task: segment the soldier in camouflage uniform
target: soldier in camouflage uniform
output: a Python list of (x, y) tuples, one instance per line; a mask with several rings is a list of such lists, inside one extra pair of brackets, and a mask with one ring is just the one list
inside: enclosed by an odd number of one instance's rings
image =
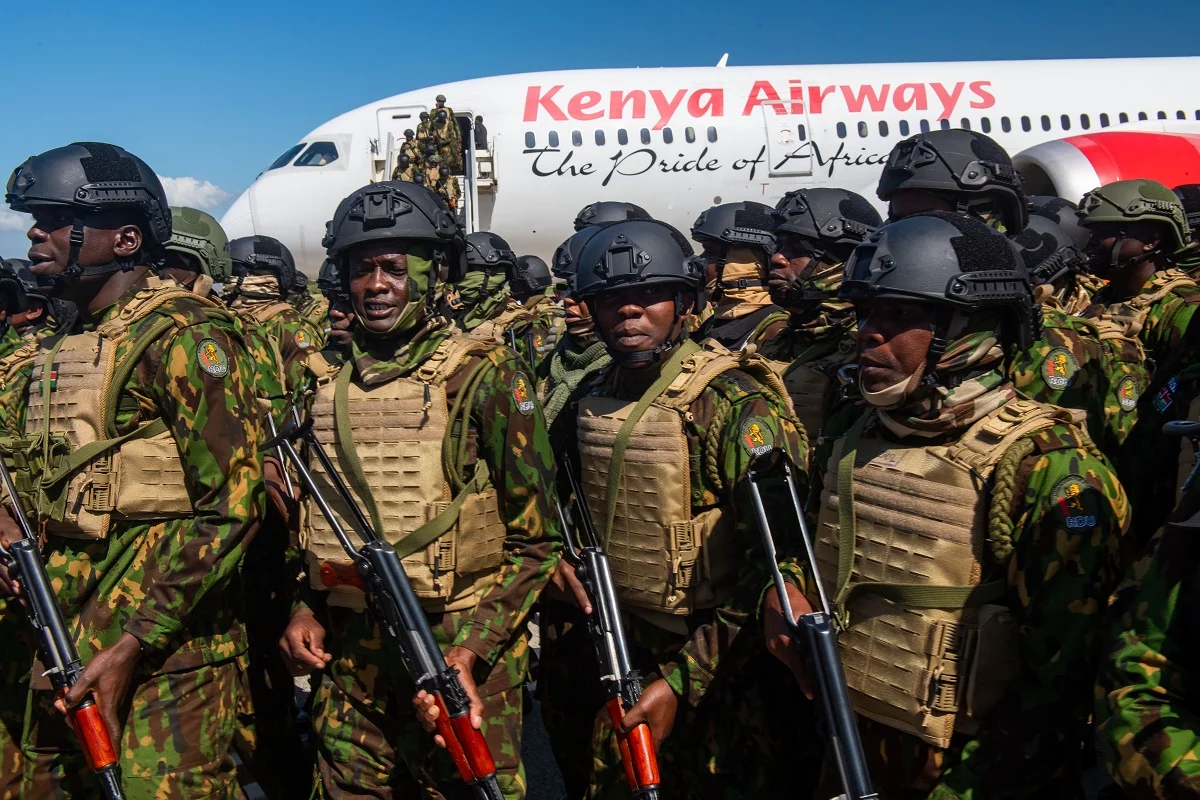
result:
[(885, 798), (1077, 797), (1105, 599), (1119, 578), (1118, 546), (1129, 519), (1124, 491), (1070, 411), (1020, 398), (1005, 372), (1006, 354), (1028, 347), (1037, 332), (1030, 284), (1009, 241), (977, 220), (954, 213), (932, 212), (885, 225), (851, 255), (839, 296), (854, 303), (859, 321), (858, 385), (867, 405), (842, 431), (828, 424), (817, 464), (823, 475), (815, 539), (823, 579), (842, 622), (839, 646), (875, 789)]
[(392, 175), (392, 180), (411, 181), (414, 175), (423, 168), (423, 154), (416, 140), (416, 135), (412, 129), (405, 129), (404, 134), (404, 140), (397, 151), (397, 162)]
[[(7, 441), (8, 456), (17, 464), (23, 502), (41, 529), (47, 571), (86, 668), (64, 702), (69, 707), (93, 693), (116, 745), (127, 798), (233, 798), (236, 786), (230, 748), (236, 701), (236, 658), (244, 651), (237, 573), (245, 542), (253, 534), (263, 503), (252, 389), (244, 378), (254, 371), (231, 318), (216, 305), (154, 275), (149, 265), (161, 261), (172, 223), (161, 183), (148, 165), (117, 146), (79, 142), (32, 157), (16, 169), (7, 185), (6, 200), (13, 209), (32, 213), (30, 258), (37, 276), (54, 280), (59, 296), (75, 303), (87, 328), (40, 342), (22, 438)], [(98, 792), (73, 735), (56, 709), (48, 680), (34, 666), (24, 738), (26, 797), (92, 797)], [(14, 538), (13, 524), (4, 515), (4, 536)]]
[[(1176, 187), (1172, 190), (1179, 200), (1184, 209), (1186, 218), (1192, 234), (1192, 242), (1200, 245), (1200, 184), (1184, 184)], [(1195, 279), (1200, 276), (1200, 247), (1180, 259), (1179, 267)]]
[(562, 281), (555, 279), (545, 261), (534, 255), (525, 255), (517, 258), (512, 273), (510, 285), (513, 296), (525, 309), (539, 320), (547, 333), (539, 340), (537, 332), (530, 329), (526, 351), (545, 365), (561, 338), (565, 329), (565, 316), (563, 307), (560, 302), (559, 293)]
[[(1175, 504), (1179, 471), (1190, 470), (1190, 447), (1180, 447), (1179, 438), (1162, 435), (1162, 425), (1169, 420), (1200, 417), (1200, 386), (1195, 365), (1199, 360), (1200, 326), (1192, 323), (1200, 303), (1200, 286), (1176, 265), (1196, 250), (1183, 208), (1174, 193), (1161, 184), (1147, 179), (1112, 183), (1088, 193), (1081, 202), (1080, 223), (1093, 233), (1087, 249), (1091, 272), (1109, 281), (1085, 315), (1121, 329), (1126, 336), (1140, 340), (1151, 370), (1149, 386), (1140, 385), (1134, 377), (1124, 378), (1117, 388), (1118, 403), (1136, 410), (1137, 421), (1123, 444), (1117, 465), (1134, 509), (1134, 547), (1143, 548)], [(1179, 464), (1178, 469), (1146, 469), (1147, 465)]]
[[(504, 346), (459, 335), (438, 312), (441, 268), (461, 269), (464, 242), (460, 227), (431, 192), (411, 184), (392, 182), (365, 186), (340, 203), (325, 241), (358, 317), (351, 360), (330, 380), (319, 383), (311, 410), (316, 430), (384, 537), (395, 544), (449, 665), (458, 669), (472, 701), (472, 716), (487, 738), (505, 798), (525, 796), (524, 772), (520, 760), (521, 694), (529, 657), (524, 620), (556, 565), (561, 540), (554, 513), (554, 464), (533, 383), (517, 355)], [(283, 643), (288, 656), (307, 669), (324, 669), (312, 708), (319, 748), (318, 775), (322, 797), (471, 797), (447, 757), (419, 727), (412, 701), (416, 692), (401, 659), (366, 612), (354, 567), (315, 508), (306, 509), (302, 530), (311, 593), (295, 612)], [(395, 209), (390, 217), (364, 221), (364, 208)]]
[(814, 440), (819, 434), (827, 413), (839, 394), (838, 370), (853, 358), (855, 347), (855, 320), (852, 305), (836, 298), (845, 259), (883, 220), (862, 196), (841, 189), (821, 188), (788, 192), (775, 207), (783, 217), (775, 230), (778, 248), (772, 257), (769, 287), (772, 299), (789, 313), (788, 326), (762, 346), (762, 355), (782, 367), (781, 374), (798, 418)]
[(1110, 774), (1129, 799), (1200, 798), (1200, 708), (1197, 704), (1197, 679), (1195, 657), (1200, 641), (1195, 615), (1200, 588), (1200, 492), (1194, 484), (1188, 488), (1171, 519), (1153, 538), (1146, 553), (1131, 569), (1114, 595), (1108, 612), (1109, 628), (1099, 677), (1095, 720), (1098, 747)]
[[(588, 302), (613, 362), (581, 395), (575, 420), (556, 447), (572, 453), (587, 505), (607, 547), (634, 664), (644, 675), (642, 700), (624, 717), (626, 729), (647, 721), (658, 746), (663, 798), (778, 797), (801, 793), (804, 781), (787, 757), (806, 730), (803, 717), (780, 721), (798, 700), (798, 685), (784, 666), (769, 655), (763, 639), (782, 631), (759, 534), (735, 509), (749, 503), (744, 480), (752, 460), (775, 449), (801, 465), (806, 463), (807, 438), (788, 409), (785, 391), (765, 361), (749, 353), (732, 353), (714, 341), (699, 345), (687, 337), (688, 320), (703, 303), (705, 264), (675, 229), (650, 219), (615, 223), (598, 231), (583, 247), (574, 290)], [(628, 797), (612, 728), (603, 706), (594, 660), (580, 654), (588, 647), (581, 613), (566, 600), (576, 596), (571, 568), (564, 563), (554, 580), (561, 602), (547, 603), (540, 683), (547, 726), (572, 796)]]
[(463, 172), (461, 130), (452, 108), (445, 106), (446, 98), (440, 94), (435, 99), (435, 108), (431, 115), (430, 134), (438, 146), (438, 152), (444, 165), (448, 167), (452, 174), (459, 174)]
[(460, 306), (456, 310), (456, 325), (472, 337), (507, 345), (521, 356), (538, 381), (548, 372), (549, 355), (554, 348), (545, 346), (552, 336), (550, 324), (517, 301), (512, 292), (512, 280), (516, 271), (517, 259), (509, 244), (499, 235), (489, 232), (474, 232), (466, 236), (466, 253), (467, 273), (456, 285)]
[(707, 287), (713, 312), (698, 332), (700, 338), (712, 338), (733, 351), (753, 345), (760, 348), (786, 326), (787, 313), (772, 302), (767, 286), (769, 263), (776, 247), (773, 231), (780, 221), (780, 215), (770, 207), (756, 202), (739, 202), (715, 206), (702, 213), (691, 228), (691, 238), (703, 247), (702, 256), (708, 265)]
[[(1075, 316), (1083, 315), (1092, 302), (1092, 296), (1106, 284), (1087, 270), (1074, 272), (1070, 282), (1061, 282), (1056, 286), (1043, 289), (1035, 286), (1035, 301), (1044, 304), (1050, 303), (1063, 312)], [(1031, 220), (1040, 216), (1056, 224), (1062, 233), (1066, 235), (1075, 249), (1082, 254), (1091, 238), (1090, 230), (1080, 225), (1077, 204), (1056, 196), (1028, 196), (1027, 201)]]

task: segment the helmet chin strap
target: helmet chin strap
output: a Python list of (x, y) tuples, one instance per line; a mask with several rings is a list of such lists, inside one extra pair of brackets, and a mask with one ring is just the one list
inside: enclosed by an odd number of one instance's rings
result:
[(1122, 262), (1120, 258), (1120, 251), (1128, 237), (1123, 231), (1116, 241), (1110, 253), (1109, 269), (1114, 270), (1125, 267), (1135, 266), (1147, 260), (1157, 254), (1161, 251), (1161, 247), (1155, 249), (1126, 260)]
[[(637, 366), (653, 364), (661, 360), (664, 354), (674, 349), (685, 338), (684, 331), (684, 326), (679, 326), (679, 334), (675, 336), (668, 335), (667, 339), (661, 344), (650, 350), (630, 352), (620, 351), (613, 347), (605, 340), (606, 348), (612, 360), (620, 366)], [(686, 303), (683, 292), (678, 292), (675, 297), (675, 307), (670, 331), (674, 331), (686, 313)]]
[(136, 259), (126, 258), (99, 265), (81, 266), (79, 260), (85, 236), (84, 232), (85, 224), (83, 219), (77, 217), (73, 222), (69, 240), (68, 268), (51, 279), (57, 289), (61, 290), (69, 283), (77, 279), (104, 276), (118, 272), (132, 270), (136, 265)]

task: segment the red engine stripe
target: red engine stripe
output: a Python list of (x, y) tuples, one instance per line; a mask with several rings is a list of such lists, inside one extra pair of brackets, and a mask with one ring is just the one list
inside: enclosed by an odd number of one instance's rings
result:
[(1200, 182), (1200, 136), (1147, 132), (1117, 132), (1113, 131), (1097, 136), (1074, 136), (1065, 140), (1081, 151), (1095, 169), (1102, 185), (1119, 180), (1142, 178), (1157, 180), (1170, 188), (1183, 184)]

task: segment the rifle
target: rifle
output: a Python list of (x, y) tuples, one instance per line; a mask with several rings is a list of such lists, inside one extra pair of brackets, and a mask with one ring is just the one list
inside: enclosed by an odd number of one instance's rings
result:
[[(382, 630), (397, 648), (416, 686), (434, 697), (439, 713), (436, 724), (459, 774), (481, 800), (503, 800), (496, 776), (495, 764), (482, 733), (472, 727), (469, 715), (470, 702), (457, 671), (447, 665), (398, 555), (391, 544), (380, 538), (313, 431), (311, 418), (300, 425), (289, 423), (279, 436), (261, 446), (263, 451), (279, 446), (295, 468), (302, 483), (319, 507), (345, 551), (354, 561)], [(365, 544), (356, 549), (349, 535), (317, 485), (311, 472), (293, 445), (293, 438), (303, 439), (316, 457), (352, 517), (351, 524)]]
[[(0, 475), (23, 537), (5, 549), (0, 546), (0, 560), (21, 582), (21, 593), (28, 621), (37, 636), (41, 658), (56, 692), (62, 697), (75, 685), (83, 669), (83, 665), (58, 604), (42, 559), (37, 540), (17, 493), (14, 481), (6, 464), (0, 458)], [(68, 719), (79, 740), (85, 757), (101, 786), (103, 796), (111, 800), (124, 800), (116, 751), (94, 696), (90, 696), (67, 711)]]
[(560, 500), (558, 504), (558, 512), (563, 526), (566, 558), (574, 568), (592, 603), (593, 613), (587, 616), (587, 625), (600, 667), (601, 683), (606, 695), (606, 707), (615, 730), (627, 781), (636, 800), (659, 800), (660, 775), (651, 732), (647, 723), (640, 724), (627, 734), (620, 733), (620, 725), (625, 715), (641, 698), (641, 674), (632, 666), (610, 567), (568, 456), (562, 454), (560, 469), (568, 477), (578, 524), (578, 540), (573, 534)]
[(772, 453), (756, 459), (749, 472), (749, 486), (776, 592), (794, 644), (798, 647), (806, 663), (808, 674), (812, 676), (828, 739), (832, 747), (844, 791), (838, 800), (870, 800), (878, 797), (872, 788), (838, 649), (835, 629), (828, 599), (818, 571), (818, 564), (808, 532), (791, 462), (783, 455), (783, 470), (813, 580), (818, 592), (820, 608), (795, 619), (778, 564), (775, 545), (758, 482), (773, 466)]

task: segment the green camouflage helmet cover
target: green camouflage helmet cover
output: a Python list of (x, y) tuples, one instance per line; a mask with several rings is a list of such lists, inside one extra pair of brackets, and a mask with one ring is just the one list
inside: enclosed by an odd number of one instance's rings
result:
[(171, 206), (172, 234), (166, 246), (168, 251), (194, 256), (199, 262), (202, 272), (218, 283), (227, 283), (232, 275), (232, 263), (230, 255), (228, 236), (215, 218), (204, 211), (188, 207)]
[(1109, 223), (1154, 222), (1166, 225), (1170, 231), (1165, 250), (1174, 256), (1191, 245), (1191, 232), (1183, 206), (1174, 192), (1159, 182), (1147, 179), (1135, 179), (1114, 182), (1088, 192), (1081, 201), (1079, 215), (1081, 225), (1088, 226)]

